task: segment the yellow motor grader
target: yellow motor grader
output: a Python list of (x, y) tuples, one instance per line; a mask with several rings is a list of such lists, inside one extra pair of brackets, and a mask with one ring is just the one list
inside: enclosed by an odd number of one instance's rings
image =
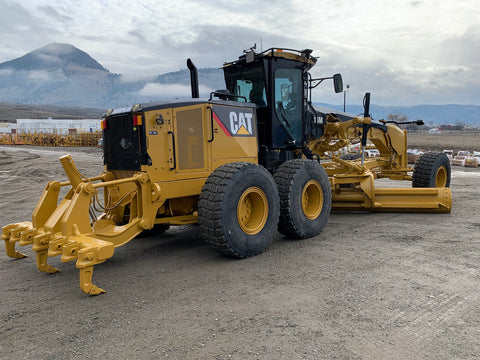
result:
[[(192, 99), (137, 104), (131, 107), (107, 111), (102, 121), (105, 172), (90, 179), (80, 173), (69, 155), (59, 158), (69, 181), (49, 181), (34, 210), (31, 221), (3, 226), (1, 235), (9, 257), (22, 258), (15, 245), (33, 245), (39, 271), (54, 273), (60, 271), (47, 263), (49, 257), (60, 256), (63, 263), (75, 260), (80, 273), (80, 288), (87, 294), (96, 295), (105, 291), (92, 283), (93, 266), (113, 256), (114, 249), (132, 240), (143, 231), (156, 227), (160, 231), (167, 230), (169, 226), (198, 223), (201, 235), (215, 250), (232, 257), (243, 258), (262, 253), (277, 231), (290, 238), (306, 238), (318, 235), (325, 226), (331, 210), (449, 212), (451, 208), (450, 165), (447, 157), (440, 153), (425, 153), (412, 168), (407, 165), (407, 134), (393, 123), (384, 121), (374, 122), (369, 114), (369, 93), (365, 98), (365, 113), (356, 117), (315, 108), (311, 100), (311, 90), (325, 80), (332, 79), (336, 92), (344, 91), (340, 74), (324, 78), (313, 78), (309, 71), (317, 60), (308, 50), (272, 48), (260, 53), (248, 49), (238, 60), (223, 64), (226, 90), (213, 92), (208, 99), (199, 99), (197, 69), (189, 59), (187, 63), (191, 73)], [(412, 181), (413, 187), (375, 187), (377, 178)], [(335, 155), (353, 143), (359, 143), (360, 154)], [(379, 150), (379, 157), (366, 157), (366, 149), (372, 146)], [(61, 188), (66, 195), (60, 199)]]

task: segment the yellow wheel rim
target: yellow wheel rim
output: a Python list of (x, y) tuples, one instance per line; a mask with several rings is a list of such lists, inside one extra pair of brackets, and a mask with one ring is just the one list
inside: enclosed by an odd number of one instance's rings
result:
[(239, 200), (237, 208), (237, 220), (242, 230), (247, 234), (254, 235), (260, 232), (266, 224), (268, 216), (268, 201), (264, 192), (259, 187), (250, 187), (244, 191)]
[(437, 171), (436, 176), (436, 187), (445, 187), (447, 183), (447, 177), (448, 179), (447, 170), (445, 167), (446, 166), (440, 166)]
[(304, 214), (308, 219), (313, 220), (317, 218), (320, 214), (322, 210), (323, 206), (323, 193), (322, 188), (318, 181), (314, 180), (309, 180), (306, 184), (303, 189), (302, 194), (302, 209)]

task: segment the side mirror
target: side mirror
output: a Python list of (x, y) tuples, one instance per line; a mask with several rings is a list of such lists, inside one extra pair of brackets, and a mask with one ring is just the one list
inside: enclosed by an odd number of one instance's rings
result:
[(341, 74), (337, 73), (338, 74), (333, 75), (333, 81), (334, 85), (335, 93), (339, 93), (343, 91), (343, 82)]

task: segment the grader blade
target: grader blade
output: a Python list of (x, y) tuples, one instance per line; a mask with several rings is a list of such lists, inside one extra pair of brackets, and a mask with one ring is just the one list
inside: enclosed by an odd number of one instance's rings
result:
[(361, 174), (357, 175), (335, 175), (331, 178), (332, 190), (332, 211), (361, 211), (386, 212), (418, 212), (447, 213), (451, 211), (452, 203), (451, 191), (449, 187), (399, 188), (388, 188), (376, 187), (374, 180), (374, 175), (369, 171), (365, 171)]
[(366, 210), (376, 212), (418, 212), (447, 213), (451, 211), (452, 203), (450, 188), (378, 188), (373, 191), (373, 196), (369, 197), (366, 193), (349, 189), (343, 190), (339, 193), (332, 194), (332, 211), (349, 211)]

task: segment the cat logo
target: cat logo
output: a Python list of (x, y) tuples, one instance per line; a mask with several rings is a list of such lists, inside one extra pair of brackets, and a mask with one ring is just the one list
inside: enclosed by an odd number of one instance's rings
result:
[(248, 113), (231, 111), (229, 115), (230, 121), (230, 130), (233, 135), (252, 135), (252, 123), (253, 113)]
[(221, 106), (212, 106), (213, 110), (213, 118), (218, 125), (228, 137), (250, 137), (255, 136), (255, 117), (253, 108), (236, 108)]

